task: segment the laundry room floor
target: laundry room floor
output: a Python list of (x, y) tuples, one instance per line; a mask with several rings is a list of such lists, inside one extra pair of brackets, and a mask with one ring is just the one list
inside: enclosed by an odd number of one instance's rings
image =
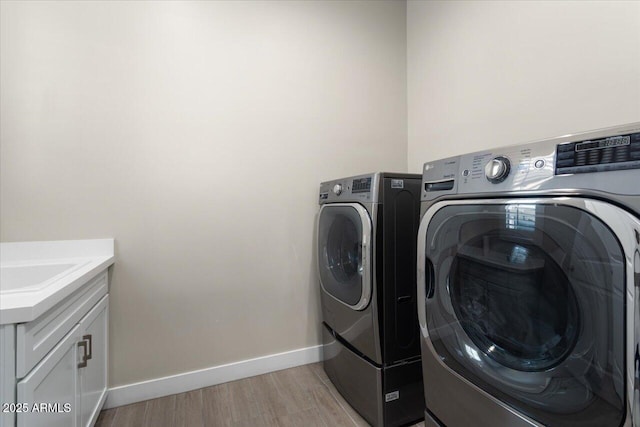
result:
[[(321, 363), (315, 363), (253, 377), (179, 394), (101, 411), (95, 427), (138, 427), (142, 426), (165, 427), (258, 426), (290, 426), (347, 427), (368, 425), (346, 402), (332, 384), (324, 372)], [(414, 426), (425, 426), (422, 422)]]

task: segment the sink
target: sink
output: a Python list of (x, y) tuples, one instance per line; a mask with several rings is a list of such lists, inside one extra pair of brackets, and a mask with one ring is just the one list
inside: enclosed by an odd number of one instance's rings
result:
[[(4, 325), (32, 322), (84, 287), (91, 285), (91, 281), (101, 276), (108, 286), (108, 274), (106, 270), (114, 263), (114, 239), (91, 239), (85, 240), (40, 241), (22, 242), (0, 242), (0, 333)], [(44, 334), (41, 339), (49, 339), (50, 335)], [(4, 350), (4, 344), (0, 343), (0, 350)], [(0, 383), (0, 396), (3, 389)]]
[(55, 279), (65, 276), (80, 266), (82, 264), (64, 263), (57, 263), (53, 264), (36, 264), (7, 266), (7, 265), (0, 266), (0, 289), (3, 293), (26, 290), (32, 291), (44, 287)]

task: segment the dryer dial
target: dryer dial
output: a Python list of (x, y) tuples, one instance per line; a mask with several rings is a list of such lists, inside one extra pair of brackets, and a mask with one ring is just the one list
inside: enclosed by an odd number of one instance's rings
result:
[(342, 186), (341, 184), (335, 184), (333, 188), (333, 190), (334, 194), (339, 196), (342, 192), (343, 191)]
[(485, 169), (485, 175), (487, 179), (492, 183), (496, 184), (501, 182), (505, 180), (510, 172), (510, 162), (508, 158), (501, 156), (499, 156), (494, 158), (486, 164)]

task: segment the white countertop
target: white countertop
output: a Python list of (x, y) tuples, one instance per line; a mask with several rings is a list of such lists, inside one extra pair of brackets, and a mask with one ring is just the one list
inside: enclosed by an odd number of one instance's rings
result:
[(35, 242), (18, 242), (0, 243), (0, 324), (7, 324), (27, 322), (35, 319), (61, 301), (108, 267), (114, 263), (114, 239), (94, 239), (92, 240), (78, 240)]

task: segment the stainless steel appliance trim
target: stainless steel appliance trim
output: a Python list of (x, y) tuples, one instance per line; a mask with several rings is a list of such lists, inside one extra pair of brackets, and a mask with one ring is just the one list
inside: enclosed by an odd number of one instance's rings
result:
[[(354, 310), (360, 311), (366, 308), (370, 302), (372, 289), (371, 280), (371, 247), (372, 225), (371, 219), (366, 209), (361, 205), (357, 203), (329, 203), (321, 206), (318, 217), (316, 230), (316, 234), (319, 235), (319, 225), (323, 210), (333, 207), (349, 207), (355, 209), (361, 219), (362, 227), (362, 286), (362, 294), (360, 299), (356, 304), (352, 305), (348, 304), (334, 296), (325, 289), (320, 276), (319, 279), (322, 290), (328, 295), (337, 301)], [(320, 253), (317, 254), (318, 271), (320, 271)]]
[(436, 202), (429, 206), (422, 217), (418, 233), (417, 264), (417, 274), (418, 316), (422, 339), (425, 340), (432, 355), (444, 369), (507, 410), (534, 425), (539, 424), (508, 406), (451, 369), (440, 359), (431, 342), (426, 322), (425, 292), (426, 280), (425, 276), (426, 244), (426, 236), (429, 223), (437, 211), (447, 206), (455, 205), (524, 204), (530, 205), (551, 204), (570, 206), (583, 210), (602, 220), (612, 231), (622, 246), (625, 257), (626, 287), (626, 333), (625, 360), (627, 399), (626, 403), (627, 409), (624, 426), (630, 427), (640, 425), (640, 420), (633, 420), (633, 405), (638, 396), (634, 396), (634, 380), (636, 375), (634, 363), (634, 350), (638, 343), (635, 337), (634, 330), (640, 326), (635, 324), (635, 313), (640, 307), (635, 307), (634, 264), (635, 253), (640, 249), (640, 245), (635, 238), (635, 233), (640, 231), (640, 220), (625, 210), (609, 203), (582, 197), (527, 197), (449, 200)]

